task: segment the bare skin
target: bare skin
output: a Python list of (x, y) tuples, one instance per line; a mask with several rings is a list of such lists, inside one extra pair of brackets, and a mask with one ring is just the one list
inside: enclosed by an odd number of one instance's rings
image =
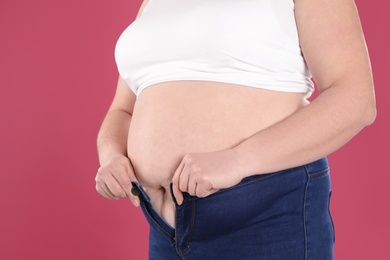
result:
[(128, 196), (136, 206), (140, 203), (130, 192), (131, 186), (130, 181), (138, 181), (145, 187), (156, 210), (170, 225), (174, 226), (174, 207), (169, 190), (169, 184), (173, 182), (174, 194), (180, 205), (183, 191), (203, 198), (221, 189), (232, 186), (247, 176), (280, 170), (308, 163), (327, 155), (342, 146), (375, 118), (375, 102), (372, 77), (369, 59), (355, 6), (353, 0), (295, 0), (295, 12), (302, 50), (321, 94), (309, 105), (303, 94), (279, 92), (214, 82), (186, 81), (160, 83), (144, 90), (137, 99), (123, 80), (119, 78), (116, 96), (102, 125), (98, 140), (99, 157), (101, 165), (96, 177), (98, 192), (109, 199), (118, 199)]
[(220, 83), (193, 81), (195, 82), (176, 82), (162, 83), (145, 89), (138, 98), (135, 106), (129, 133), (128, 144), (128, 154), (140, 183), (147, 189), (156, 210), (167, 220), (169, 224), (173, 225), (173, 205), (169, 188), (173, 175), (185, 154), (193, 153), (213, 152), (232, 148), (250, 136), (261, 130), (266, 128), (295, 112), (306, 104), (303, 94), (285, 93)]

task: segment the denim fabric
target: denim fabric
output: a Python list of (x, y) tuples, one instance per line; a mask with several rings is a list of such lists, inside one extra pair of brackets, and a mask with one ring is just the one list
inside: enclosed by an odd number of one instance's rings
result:
[(154, 260), (194, 259), (198, 260), (239, 259), (291, 260), (299, 259), (320, 260), (333, 259), (334, 230), (329, 208), (331, 189), (330, 177), (327, 159), (323, 158), (310, 164), (269, 174), (256, 175), (245, 178), (238, 185), (218, 192), (205, 198), (198, 198), (184, 193), (184, 202), (179, 207), (174, 199), (176, 206), (176, 229), (172, 228), (154, 211), (150, 199), (138, 183), (133, 183), (140, 191), (140, 197), (142, 209), (150, 225), (149, 246), (149, 259)]

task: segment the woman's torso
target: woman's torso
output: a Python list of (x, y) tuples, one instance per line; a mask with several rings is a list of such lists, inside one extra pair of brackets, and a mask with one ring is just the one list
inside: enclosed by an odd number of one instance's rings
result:
[(141, 184), (146, 190), (156, 210), (170, 225), (174, 227), (174, 205), (172, 201), (169, 187), (172, 177), (184, 154), (189, 153), (218, 151), (236, 146), (245, 139), (285, 118), (307, 104), (305, 94), (280, 92), (230, 84), (213, 82), (191, 81), (163, 82), (144, 90), (138, 98), (136, 102), (129, 132), (128, 145), (128, 153), (138, 179)]
[(174, 207), (169, 190), (171, 179), (184, 154), (188, 153), (216, 151), (233, 147), (252, 135), (287, 117), (306, 104), (306, 98), (313, 90), (309, 72), (300, 49), (298, 35), (294, 17), (294, 0), (214, 0), (150, 0), (140, 17), (125, 30), (118, 41), (115, 54), (120, 74), (130, 87), (138, 95), (129, 132), (128, 153), (139, 181), (146, 189), (157, 212), (173, 226), (173, 217)]

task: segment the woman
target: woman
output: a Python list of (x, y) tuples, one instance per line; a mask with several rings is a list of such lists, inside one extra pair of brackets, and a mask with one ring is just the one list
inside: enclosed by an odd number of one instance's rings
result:
[[(101, 166), (96, 177), (96, 189), (103, 196), (113, 200), (129, 197), (135, 206), (141, 205), (150, 226), (149, 259), (249, 259), (333, 259), (334, 228), (329, 214), (330, 180), (326, 156), (343, 145), (364, 127), (372, 123), (376, 113), (372, 74), (368, 55), (355, 4), (352, 0), (279, 0), (209, 1), (144, 0), (135, 22), (123, 32), (118, 41), (115, 54), (120, 75), (115, 96), (98, 136), (98, 149)], [(306, 101), (313, 91), (312, 75), (315, 80), (320, 94), (312, 103)]]

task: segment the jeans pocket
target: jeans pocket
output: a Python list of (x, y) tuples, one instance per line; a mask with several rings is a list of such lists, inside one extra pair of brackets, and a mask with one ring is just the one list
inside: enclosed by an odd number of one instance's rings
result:
[(315, 172), (308, 172), (308, 173), (310, 180), (313, 180), (328, 176), (329, 176), (330, 173), (329, 168), (328, 168)]

